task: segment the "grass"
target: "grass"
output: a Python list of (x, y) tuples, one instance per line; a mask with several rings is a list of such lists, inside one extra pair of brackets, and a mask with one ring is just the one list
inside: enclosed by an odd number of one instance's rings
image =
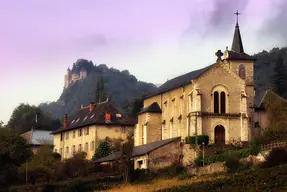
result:
[(112, 189), (105, 191), (106, 192), (151, 192), (162, 189), (166, 189), (171, 187), (185, 185), (191, 184), (196, 182), (213, 180), (220, 177), (227, 177), (223, 175), (219, 175), (215, 176), (214, 175), (212, 176), (190, 177), (191, 178), (186, 177), (185, 179), (182, 179), (178, 177), (167, 179), (156, 179), (148, 183), (134, 184), (122, 184), (114, 185)]

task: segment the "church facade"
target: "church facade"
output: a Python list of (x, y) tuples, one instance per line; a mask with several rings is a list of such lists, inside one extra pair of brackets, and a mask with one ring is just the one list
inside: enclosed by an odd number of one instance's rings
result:
[(219, 49), (216, 54), (217, 58), (216, 62), (202, 69), (196, 70), (169, 80), (159, 87), (157, 91), (144, 98), (144, 106), (138, 116), (138, 123), (135, 129), (135, 145), (142, 145), (160, 140), (163, 140), (180, 136), (183, 142), (187, 136), (204, 135), (209, 135), (209, 143), (218, 143), (227, 144), (236, 141), (249, 141), (252, 137), (252, 130), (254, 126), (254, 110), (253, 103), (255, 95), (253, 72), (253, 67), (255, 58), (245, 53), (244, 50), (239, 27), (237, 22), (235, 28), (232, 46), (231, 50), (226, 49), (223, 54)]

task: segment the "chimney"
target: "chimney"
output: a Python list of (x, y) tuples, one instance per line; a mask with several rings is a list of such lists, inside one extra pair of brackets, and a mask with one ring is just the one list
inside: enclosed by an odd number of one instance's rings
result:
[(90, 112), (93, 110), (94, 106), (94, 102), (90, 102)]
[(68, 116), (69, 115), (65, 114), (64, 119), (64, 128), (67, 128), (68, 122)]
[(111, 120), (111, 113), (110, 112), (106, 112), (105, 115), (105, 120), (106, 122), (110, 122)]

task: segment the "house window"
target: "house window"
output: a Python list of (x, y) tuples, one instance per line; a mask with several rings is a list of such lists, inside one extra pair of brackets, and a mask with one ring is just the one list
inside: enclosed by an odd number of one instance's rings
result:
[(74, 144), (73, 146), (73, 150), (72, 148), (73, 152), (73, 156), (76, 152), (76, 149)]
[(221, 113), (226, 113), (226, 96), (225, 92), (221, 92), (220, 97), (220, 105)]
[(63, 133), (61, 133), (60, 136), (60, 141), (64, 140), (63, 139)]
[(180, 136), (180, 132), (182, 120), (180, 118), (179, 121), (178, 132), (178, 136)]
[(85, 145), (85, 152), (88, 152), (88, 142), (86, 142)]
[(78, 135), (81, 136), (82, 136), (82, 129), (79, 129)]
[(219, 95), (217, 91), (215, 92), (214, 93), (214, 113), (219, 113)]
[(66, 140), (70, 139), (69, 138), (69, 132), (67, 132), (65, 133), (66, 137)]
[(193, 109), (193, 100), (192, 93), (191, 93), (188, 98), (189, 98), (188, 105), (188, 112), (191, 113)]
[(57, 153), (57, 149), (55, 149), (56, 154)]
[(183, 112), (183, 97), (181, 97), (180, 100), (180, 109), (179, 107), (180, 112), (178, 113), (182, 114)]
[(166, 139), (165, 138), (165, 123), (163, 123), (162, 126), (162, 140)]
[(122, 132), (123, 134), (126, 133), (126, 127), (124, 126), (122, 126)]
[(142, 144), (144, 144), (144, 125), (142, 125)]
[(214, 113), (224, 113), (222, 114), (226, 113), (226, 93), (222, 91), (220, 94), (219, 96), (219, 94), (216, 90), (214, 93)]
[(81, 152), (82, 150), (82, 146), (83, 145), (79, 144), (78, 151)]
[(245, 65), (244, 64), (240, 64), (239, 67), (239, 77), (243, 79), (247, 78), (246, 77)]
[(170, 122), (170, 138), (172, 138), (173, 132), (173, 122)]
[(175, 99), (173, 99), (172, 102), (172, 117), (176, 116), (175, 115)]
[(73, 131), (73, 138), (75, 138), (76, 132), (77, 131)]
[(85, 130), (85, 135), (89, 135), (89, 128), (88, 126)]
[(165, 101), (164, 106), (164, 116), (166, 119), (167, 115), (167, 109), (168, 111), (167, 107), (168, 109), (167, 105), (167, 101)]
[(94, 149), (94, 141), (92, 141), (91, 144), (90, 148), (92, 152)]
[(69, 152), (69, 147), (66, 147), (66, 156), (68, 156)]

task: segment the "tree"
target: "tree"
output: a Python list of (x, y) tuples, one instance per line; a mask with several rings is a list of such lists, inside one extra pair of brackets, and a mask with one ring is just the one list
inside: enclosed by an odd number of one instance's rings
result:
[[(7, 127), (17, 131), (17, 133), (21, 134), (28, 131), (33, 127), (36, 129), (50, 130), (54, 130), (60, 127), (61, 125), (59, 120), (54, 120), (42, 112), (40, 108), (35, 106), (32, 106), (28, 104), (21, 103), (18, 107), (15, 108), (8, 122)], [(36, 121), (36, 114), (37, 116), (37, 124)]]
[(287, 70), (284, 64), (284, 62), (282, 54), (280, 54), (278, 58), (274, 67), (274, 72), (272, 76), (272, 81), (274, 91), (279, 95), (286, 98), (287, 96)]
[(24, 163), (32, 156), (32, 152), (29, 146), (24, 138), (17, 134), (12, 130), (10, 129), (4, 128), (0, 130), (0, 173), (1, 177), (0, 178), (0, 192), (1, 190), (5, 191), (9, 191), (7, 189), (15, 180), (17, 176), (17, 169), (20, 165)]
[(95, 101), (99, 103), (100, 102), (101, 102), (105, 101), (106, 97), (104, 85), (104, 80), (102, 76), (101, 75), (97, 82), (96, 86)]
[(123, 174), (123, 177), (126, 183), (128, 182), (130, 177), (130, 173), (133, 168), (133, 165), (131, 160), (134, 146), (134, 136), (132, 131), (129, 131), (127, 134), (126, 142), (122, 144), (121, 151), (120, 162)]
[(93, 159), (99, 159), (99, 158), (107, 156), (111, 154), (112, 152), (112, 150), (111, 141), (109, 137), (107, 137), (102, 141), (100, 142), (98, 148), (97, 148), (94, 156)]
[(122, 139), (111, 139), (108, 137), (107, 137), (102, 141), (100, 142), (98, 148), (97, 148), (94, 156), (93, 157), (94, 160), (103, 157), (107, 156), (111, 154), (120, 150), (121, 146)]
[(53, 152), (51, 146), (47, 145), (45, 145), (40, 147), (31, 159), (27, 164), (22, 164), (22, 165), (19, 169), (19, 173), (20, 175), (23, 180), (26, 176), (26, 169), (28, 172), (27, 174), (29, 182), (33, 184), (37, 182), (49, 182), (52, 176), (53, 169), (52, 171), (53, 166), (61, 160), (61, 157), (58, 156), (61, 154), (55, 153)]

